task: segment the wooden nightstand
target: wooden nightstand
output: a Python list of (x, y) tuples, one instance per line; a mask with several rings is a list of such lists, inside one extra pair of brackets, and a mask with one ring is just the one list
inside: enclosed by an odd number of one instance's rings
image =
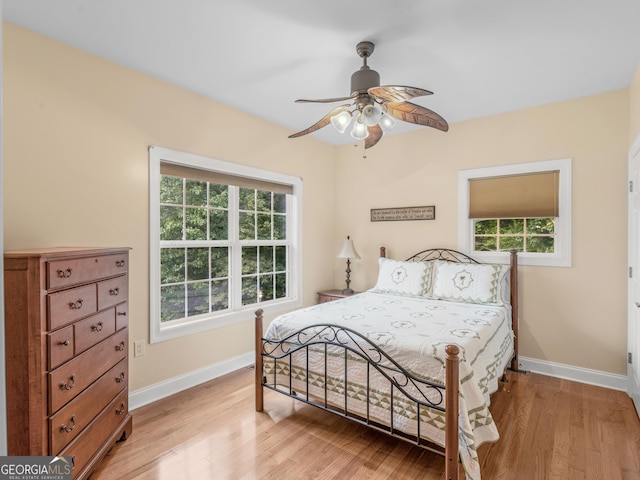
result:
[(355, 292), (348, 294), (342, 293), (342, 289), (333, 289), (331, 290), (321, 291), (317, 293), (318, 297), (318, 303), (323, 303), (332, 301), (351, 296), (361, 292)]

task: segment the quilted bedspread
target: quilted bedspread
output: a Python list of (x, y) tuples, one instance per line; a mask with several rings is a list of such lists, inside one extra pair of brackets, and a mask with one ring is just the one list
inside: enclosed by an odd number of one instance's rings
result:
[[(513, 338), (509, 306), (462, 303), (386, 294), (369, 291), (351, 297), (317, 305), (282, 315), (273, 320), (264, 335), (265, 339), (279, 340), (306, 327), (321, 324), (340, 325), (354, 330), (377, 345), (407, 371), (419, 378), (444, 384), (445, 347), (453, 343), (460, 347), (459, 447), (461, 459), (468, 479), (480, 480), (480, 472), (477, 450), (482, 443), (497, 440), (499, 435), (489, 410), (490, 394), (497, 390), (499, 379), (513, 353)], [(444, 447), (444, 413), (434, 409), (422, 408), (417, 412), (414, 404), (399, 397), (379, 373), (370, 374), (363, 361), (348, 354), (348, 380), (344, 380), (345, 354), (337, 352), (330, 353), (328, 364), (321, 356), (314, 357), (313, 348), (308, 360), (302, 351), (295, 354), (291, 362), (265, 359), (265, 375), (281, 385), (305, 392), (317, 398), (327, 395), (328, 404), (340, 405), (348, 401), (348, 410), (368, 415), (378, 421), (415, 436), (419, 429), (420, 436)], [(366, 401), (366, 391), (370, 391), (368, 407)]]

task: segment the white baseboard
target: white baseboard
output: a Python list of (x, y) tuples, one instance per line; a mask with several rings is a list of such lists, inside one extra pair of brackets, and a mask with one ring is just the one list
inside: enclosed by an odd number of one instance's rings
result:
[(521, 369), (545, 375), (612, 389), (628, 392), (628, 380), (627, 376), (562, 364), (519, 356), (519, 364)]
[(254, 364), (255, 360), (255, 355), (253, 351), (240, 356), (196, 370), (187, 373), (134, 391), (130, 392), (129, 397), (129, 410), (133, 410), (153, 402), (213, 379), (244, 367)]
[[(132, 391), (129, 396), (129, 410), (133, 410), (153, 402), (239, 369), (252, 365), (256, 359), (253, 351), (240, 356), (187, 373), (147, 387)], [(627, 376), (615, 374), (525, 357), (519, 356), (519, 368), (536, 373), (593, 385), (628, 392), (628, 380)]]

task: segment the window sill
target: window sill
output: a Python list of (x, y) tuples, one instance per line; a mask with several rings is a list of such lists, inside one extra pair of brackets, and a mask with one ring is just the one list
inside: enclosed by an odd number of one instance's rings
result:
[(191, 319), (183, 323), (177, 323), (170, 325), (164, 326), (157, 322), (152, 325), (160, 327), (150, 332), (150, 344), (157, 343), (185, 336), (234, 325), (253, 320), (255, 310), (262, 309), (265, 315), (273, 315), (287, 312), (295, 309), (301, 307), (301, 301), (297, 300), (285, 300), (262, 305), (258, 303), (241, 311), (237, 311), (223, 314), (203, 316), (201, 319)]
[[(571, 258), (564, 258), (559, 254), (547, 254), (525, 253), (518, 252), (518, 266), (534, 266), (557, 267), (571, 267)], [(473, 251), (468, 254), (482, 263), (507, 264), (511, 261), (509, 252), (495, 252)]]

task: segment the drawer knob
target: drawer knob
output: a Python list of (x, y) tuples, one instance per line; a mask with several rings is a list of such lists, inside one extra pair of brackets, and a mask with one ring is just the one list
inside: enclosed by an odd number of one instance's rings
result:
[(116, 383), (120, 383), (124, 382), (125, 378), (125, 374), (124, 372), (120, 372), (122, 373), (117, 377), (115, 379)]
[(119, 288), (117, 287), (113, 289), (111, 289), (109, 290), (109, 294), (113, 296), (115, 296), (119, 295)]
[(73, 310), (78, 310), (82, 308), (83, 304), (83, 300), (81, 299), (80, 299), (75, 302), (71, 302), (69, 303), (69, 307)]
[(65, 269), (67, 270), (59, 269), (58, 269), (56, 273), (59, 278), (67, 278), (71, 277), (72, 273), (72, 269), (70, 268)]
[(126, 407), (124, 402), (122, 402), (119, 408), (117, 408), (115, 412), (117, 415), (121, 415), (125, 413)]
[(59, 342), (59, 344), (64, 346), (68, 346), (70, 343), (68, 339), (64, 339), (66, 340)]
[(117, 312), (117, 315), (120, 316), (126, 316), (126, 312)]
[(75, 421), (76, 417), (77, 416), (73, 415), (70, 420), (71, 424), (67, 426), (63, 423), (60, 427), (60, 431), (63, 432), (69, 433), (74, 430), (74, 429), (76, 425)]
[(102, 331), (103, 327), (103, 322), (98, 322), (98, 324), (96, 325), (92, 325), (91, 328), (92, 331), (98, 332)]
[(116, 351), (124, 351), (126, 347), (126, 345), (124, 341), (122, 341), (117, 345), (115, 347)]
[(75, 384), (75, 374), (72, 374), (70, 377), (70, 383), (68, 384), (65, 382), (64, 381), (60, 383), (60, 388), (66, 390), (70, 390)]
[(117, 265), (115, 266), (121, 268), (125, 266), (125, 260), (116, 260), (115, 264)]

